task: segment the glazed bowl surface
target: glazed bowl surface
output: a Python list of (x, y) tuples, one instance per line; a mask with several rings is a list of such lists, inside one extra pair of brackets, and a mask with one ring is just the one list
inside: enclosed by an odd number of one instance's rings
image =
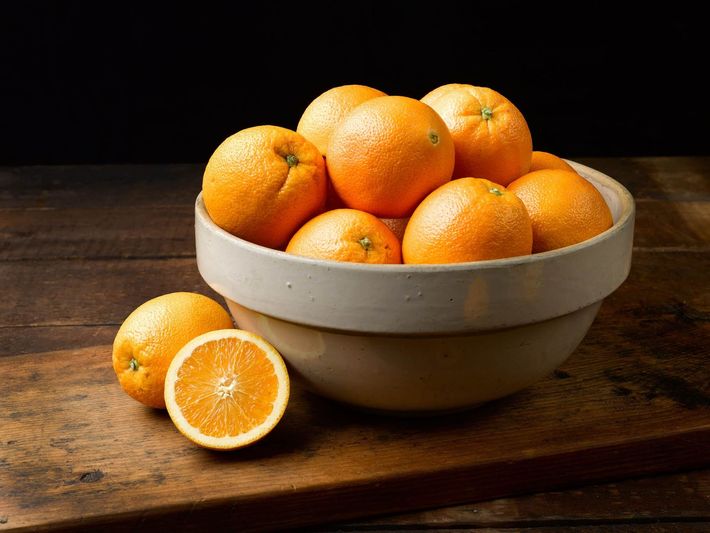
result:
[(313, 391), (329, 398), (367, 409), (399, 413), (427, 413), (463, 409), (516, 392), (548, 374), (568, 358), (587, 333), (604, 298), (614, 291), (627, 277), (631, 262), (635, 210), (632, 196), (621, 184), (596, 170), (570, 161), (576, 170), (602, 193), (612, 213), (614, 225), (607, 231), (587, 241), (558, 250), (516, 258), (446, 265), (368, 265), (314, 260), (255, 245), (227, 233), (212, 222), (199, 195), (195, 207), (197, 265), (204, 280), (225, 299), (238, 327), (262, 335), (282, 353), (292, 373)]

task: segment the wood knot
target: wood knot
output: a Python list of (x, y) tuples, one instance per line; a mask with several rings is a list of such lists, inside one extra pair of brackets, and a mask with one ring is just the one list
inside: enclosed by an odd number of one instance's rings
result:
[(81, 483), (91, 483), (96, 482), (102, 479), (105, 474), (100, 470), (93, 470), (93, 471), (82, 473), (79, 479)]

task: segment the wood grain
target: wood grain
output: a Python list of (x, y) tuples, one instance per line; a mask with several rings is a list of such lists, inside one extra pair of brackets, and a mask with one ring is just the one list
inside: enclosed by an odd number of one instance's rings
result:
[[(177, 435), (168, 418), (134, 404), (120, 392), (106, 364), (108, 347), (120, 322), (136, 306), (156, 294), (188, 289), (217, 297), (200, 279), (194, 261), (192, 209), (204, 165), (150, 165), (0, 168), (0, 357), (0, 375), (0, 531), (38, 523), (50, 529), (125, 531), (159, 529), (202, 531), (206, 527), (283, 527), (469, 501), (643, 473), (662, 472), (709, 463), (710, 340), (710, 158), (582, 158), (581, 162), (619, 179), (636, 197), (637, 217), (632, 275), (606, 302), (587, 337), (569, 361), (550, 378), (521, 393), (468, 414), (427, 421), (388, 420), (358, 414), (298, 390), (283, 422), (267, 440), (242, 453), (225, 456), (197, 450)], [(410, 515), (338, 525), (336, 530), (359, 531), (416, 529), (496, 531), (708, 531), (708, 472), (696, 472), (483, 502)]]
[[(110, 364), (109, 346), (0, 359), (4, 388), (0, 403), (0, 425), (3, 429), (0, 478), (7, 521), (1, 528), (33, 526), (74, 527), (117, 521), (163, 528), (190, 515), (193, 521), (218, 519), (238, 528), (292, 526), (386, 512), (481, 499), (578, 483), (710, 464), (710, 406), (690, 403), (661, 388), (656, 396), (617, 394), (618, 376), (636, 377), (635, 359), (617, 358), (612, 350), (592, 357), (574, 357), (554, 376), (512, 397), (461, 415), (422, 420), (397, 420), (356, 413), (308, 395), (295, 386), (293, 399), (281, 424), (260, 445), (228, 455), (198, 449), (177, 433), (164, 413), (140, 407), (120, 390)], [(684, 374), (698, 371), (683, 366), (683, 358), (676, 360), (676, 371)]]
[(184, 206), (192, 204), (200, 190), (204, 165), (101, 165), (10, 167), (0, 168), (0, 208), (94, 208), (140, 207), (180, 205)]
[[(523, 528), (561, 526), (570, 527), (590, 527), (614, 524), (638, 527), (655, 523), (687, 524), (710, 521), (710, 469), (671, 476), (655, 476), (641, 479), (587, 486), (582, 489), (551, 492), (494, 500), (354, 522), (337, 529), (343, 531), (363, 531), (417, 528), (444, 529)], [(329, 527), (321, 531), (332, 531)]]
[(710, 201), (710, 182), (707, 178), (710, 174), (710, 157), (648, 157), (636, 158), (630, 157), (610, 158), (599, 157), (595, 158), (578, 158), (579, 162), (603, 172), (624, 184), (636, 199), (656, 199), (670, 201)]
[(10, 209), (0, 210), (0, 261), (63, 259), (112, 259), (186, 257), (195, 257), (194, 228), (194, 209), (192, 205), (185, 206), (119, 207), (92, 208)]
[[(616, 524), (573, 526), (517, 526), (513, 528), (500, 527), (490, 528), (486, 527), (482, 528), (408, 528), (404, 529), (398, 528), (350, 529), (346, 526), (333, 531), (366, 531), (370, 533), (375, 533), (389, 531), (435, 531), (439, 533), (459, 533), (472, 530), (478, 533), (519, 533), (523, 531), (527, 533), (637, 533), (641, 531), (645, 533), (707, 533), (708, 529), (707, 522), (699, 523), (677, 522), (667, 523), (645, 522), (636, 522), (628, 524)], [(314, 531), (312, 528), (304, 531)]]
[(115, 260), (18, 262), (0, 263), (0, 290), (4, 296), (0, 303), (0, 335), (6, 326), (50, 326), (119, 325), (133, 309), (145, 301), (161, 294), (177, 291), (192, 291), (204, 293), (214, 298), (220, 298), (207, 287), (200, 276), (194, 258), (185, 259), (145, 260), (125, 261)]

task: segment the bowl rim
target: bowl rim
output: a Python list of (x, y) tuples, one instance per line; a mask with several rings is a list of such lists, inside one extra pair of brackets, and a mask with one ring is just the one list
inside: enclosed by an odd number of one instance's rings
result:
[(232, 234), (218, 226), (211, 218), (204, 204), (201, 190), (195, 201), (195, 211), (202, 219), (208, 229), (229, 241), (258, 255), (308, 265), (315, 265), (345, 272), (362, 271), (400, 274), (405, 273), (426, 273), (448, 271), (463, 271), (495, 269), (541, 262), (549, 259), (572, 254), (578, 251), (595, 245), (611, 238), (625, 227), (633, 218), (635, 211), (634, 198), (625, 186), (609, 176), (595, 169), (571, 160), (565, 159), (585, 179), (613, 187), (622, 201), (623, 210), (617, 221), (607, 230), (591, 238), (576, 244), (553, 250), (521, 256), (507, 258), (456, 263), (436, 264), (370, 264), (317, 259), (299, 256), (253, 243)]

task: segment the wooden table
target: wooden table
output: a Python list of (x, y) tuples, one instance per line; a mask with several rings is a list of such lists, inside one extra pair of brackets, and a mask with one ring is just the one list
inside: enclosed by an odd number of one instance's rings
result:
[[(154, 295), (186, 289), (215, 296), (199, 277), (194, 262), (193, 203), (200, 186), (201, 165), (166, 165), (162, 166), (82, 166), (3, 168), (0, 172), (0, 365), (11, 380), (21, 375), (41, 381), (36, 372), (8, 372), (15, 362), (52, 362), (90, 352), (93, 347), (110, 345), (120, 323), (134, 307)], [(630, 189), (638, 204), (633, 268), (626, 288), (611, 297), (579, 352), (590, 357), (595, 351), (594, 339), (608, 339), (614, 321), (632, 320), (644, 328), (634, 339), (616, 339), (620, 357), (629, 357), (643, 370), (631, 384), (612, 372), (607, 376), (619, 401), (674, 404), (695, 421), (693, 458), (676, 457), (677, 464), (710, 465), (710, 434), (702, 428), (710, 424), (710, 158), (599, 158), (579, 160), (618, 179)], [(391, 531), (426, 529), (457, 530), (466, 529), (532, 531), (710, 531), (710, 470), (699, 469), (673, 473), (671, 467), (660, 464), (628, 471), (665, 473), (648, 477), (584, 486), (570, 478), (559, 482), (569, 490), (490, 500), (433, 510), (322, 526), (325, 531)], [(42, 503), (36, 494), (18, 494), (19, 489), (3, 483), (12, 477), (2, 475), (11, 468), (13, 439), (6, 439), (0, 426), (0, 532), (22, 522), (20, 517), (5, 511), (12, 496)], [(197, 530), (211, 517), (196, 512), (178, 525)], [(123, 524), (115, 519), (111, 527), (120, 531), (151, 523), (131, 517)], [(70, 451), (70, 440), (59, 435), (46, 435), (51, 447)], [(100, 482), (102, 471), (83, 472), (76, 483)], [(603, 471), (588, 479), (618, 478), (613, 472)], [(569, 377), (564, 367), (553, 377), (561, 381)], [(683, 361), (683, 368), (674, 373), (674, 360)], [(422, 507), (424, 499), (399, 509)], [(0, 413), (0, 419), (12, 420), (13, 413)], [(70, 501), (56, 513), (69, 513)], [(359, 516), (357, 509), (337, 516)], [(73, 524), (91, 528), (91, 520)], [(82, 510), (73, 509), (79, 521), (83, 520)], [(661, 303), (649, 295), (662, 295)], [(321, 523), (333, 519), (323, 514)]]

